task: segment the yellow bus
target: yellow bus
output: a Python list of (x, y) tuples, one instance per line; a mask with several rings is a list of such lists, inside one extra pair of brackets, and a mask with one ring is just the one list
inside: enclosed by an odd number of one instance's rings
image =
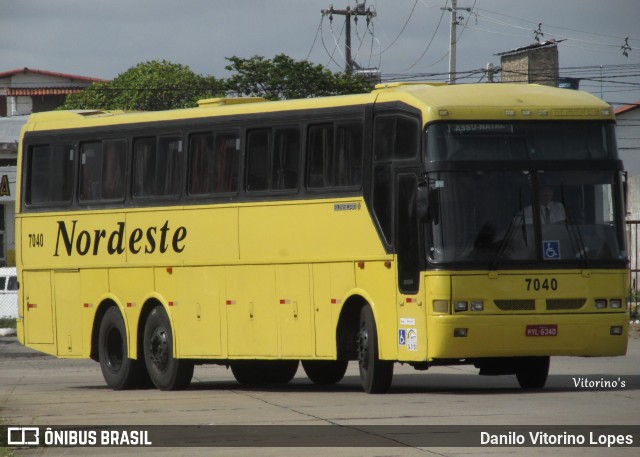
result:
[(522, 388), (543, 388), (548, 375), (550, 356), (614, 356), (626, 353), (628, 317), (624, 303), (628, 269), (624, 221), (624, 177), (616, 150), (613, 113), (609, 105), (583, 92), (532, 85), (486, 84), (477, 85), (383, 84), (368, 94), (273, 102), (252, 98), (202, 100), (197, 108), (159, 112), (64, 111), (32, 114), (21, 135), (16, 221), (19, 304), (18, 335), (24, 345), (60, 357), (91, 358), (99, 362), (107, 385), (117, 390), (151, 384), (163, 390), (187, 388), (197, 363), (225, 364), (241, 384), (287, 383), (295, 376), (300, 363), (312, 383), (331, 384), (342, 380), (349, 361), (358, 361), (362, 389), (371, 394), (389, 390), (396, 361), (424, 370), (437, 365), (474, 364), (482, 375), (515, 374)]

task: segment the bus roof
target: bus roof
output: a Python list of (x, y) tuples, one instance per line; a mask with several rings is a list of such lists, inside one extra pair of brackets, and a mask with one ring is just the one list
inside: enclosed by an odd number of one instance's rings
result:
[(539, 85), (495, 83), (448, 85), (440, 83), (412, 83), (379, 84), (372, 93), (269, 102), (255, 97), (200, 100), (197, 108), (150, 112), (105, 111), (101, 110), (57, 111), (31, 114), (24, 131), (66, 129), (182, 119), (315, 109), (352, 106), (390, 102), (403, 102), (422, 111), (424, 123), (439, 120), (524, 120), (614, 119), (613, 110), (608, 104), (594, 96), (585, 92)]

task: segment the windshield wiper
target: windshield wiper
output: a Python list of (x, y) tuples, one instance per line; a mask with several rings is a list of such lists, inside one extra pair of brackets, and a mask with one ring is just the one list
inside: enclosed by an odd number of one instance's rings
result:
[(585, 269), (589, 267), (588, 248), (585, 244), (578, 224), (573, 219), (568, 212), (566, 203), (565, 202), (564, 183), (561, 183), (561, 195), (562, 203), (565, 209), (565, 227), (569, 235), (571, 241), (572, 247), (576, 253), (576, 258), (583, 260)]
[(491, 269), (497, 269), (499, 263), (502, 259), (517, 230), (519, 220), (522, 225), (522, 230), (525, 246), (528, 246), (526, 224), (524, 218), (524, 212), (522, 202), (522, 187), (519, 188), (519, 212), (512, 220), (507, 229), (505, 236), (491, 265)]
[(514, 217), (511, 222), (507, 229), (505, 236), (491, 265), (491, 269), (495, 270), (498, 266), (500, 261), (504, 256), (506, 252), (508, 247), (517, 231), (519, 221), (524, 225), (524, 216), (522, 212)]

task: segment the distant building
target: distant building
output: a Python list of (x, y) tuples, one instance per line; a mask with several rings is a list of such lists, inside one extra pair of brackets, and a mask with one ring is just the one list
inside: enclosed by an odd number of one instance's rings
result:
[(89, 77), (26, 68), (0, 72), (0, 117), (22, 115), (51, 110), (63, 105), (66, 95), (79, 92), (84, 88), (95, 82), (104, 82), (105, 80)]
[(502, 82), (509, 83), (530, 83), (547, 85), (557, 87), (559, 83), (559, 61), (557, 44), (561, 41), (548, 41), (541, 43), (535, 43), (531, 45), (496, 54), (501, 57), (501, 66)]

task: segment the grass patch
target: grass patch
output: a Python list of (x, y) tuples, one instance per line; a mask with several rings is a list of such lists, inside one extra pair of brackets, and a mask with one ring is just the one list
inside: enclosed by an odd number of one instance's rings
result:
[(14, 318), (0, 318), (0, 328), (9, 328), (16, 329), (16, 319)]

